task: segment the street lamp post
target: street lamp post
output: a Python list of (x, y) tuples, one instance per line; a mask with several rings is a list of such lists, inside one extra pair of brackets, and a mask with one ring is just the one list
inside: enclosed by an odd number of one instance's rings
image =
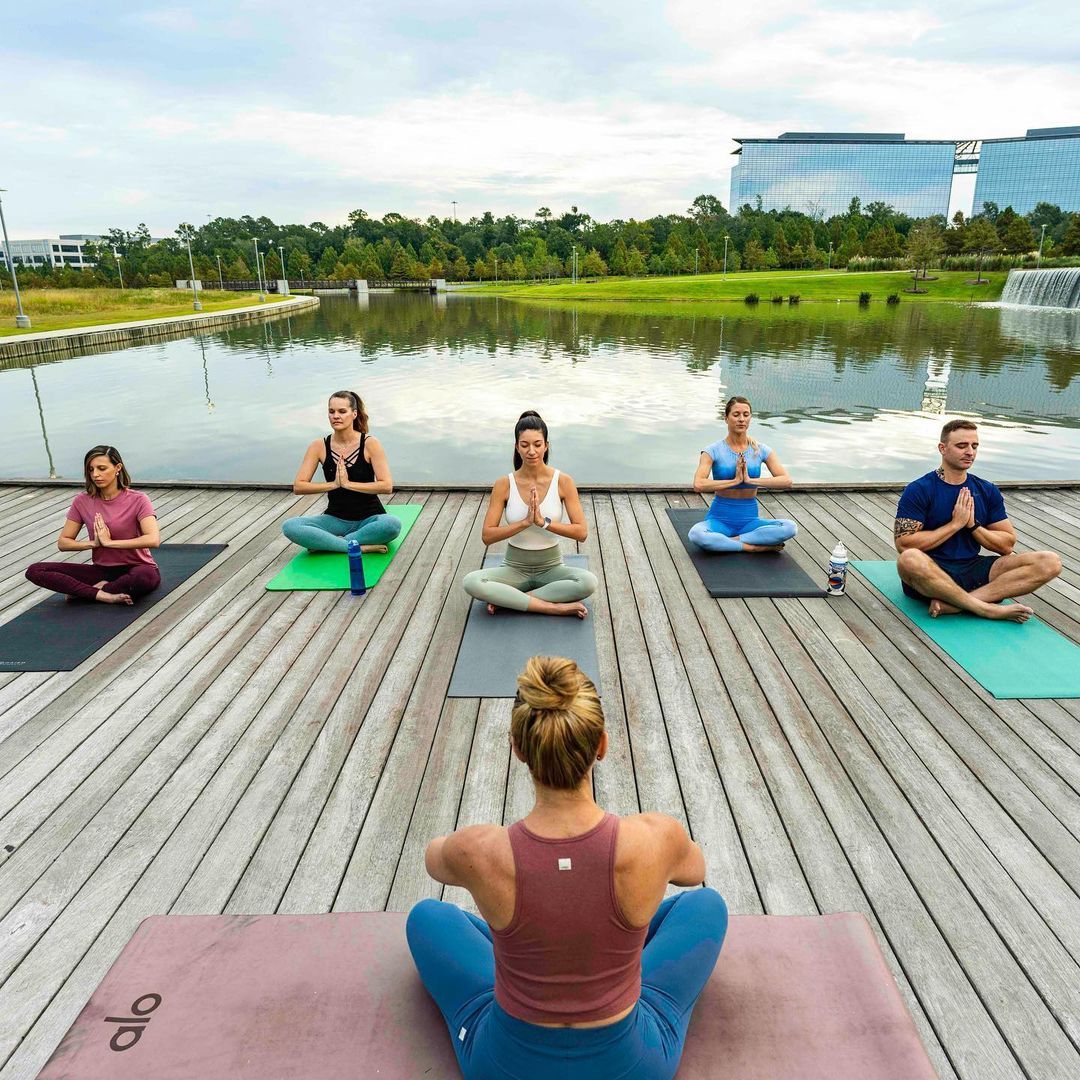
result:
[(576, 243), (572, 247), (572, 283), (577, 284), (577, 260)]
[(257, 238), (253, 238), (254, 247), (256, 262), (256, 270), (258, 282), (259, 298), (260, 302), (265, 302), (266, 297), (263, 288), (261, 273), (258, 244)]
[[(31, 320), (23, 311), (17, 279), (17, 274), (11, 252), (6, 227), (6, 222), (3, 214), (2, 199), (0, 199), (0, 229), (2, 229), (7, 264), (12, 277), (12, 282), (16, 300), (17, 312), (15, 322), (16, 328), (23, 329), (31, 329)], [(7, 189), (0, 189), (1, 193)]]
[(186, 236), (186, 241), (189, 258), (189, 266), (191, 277), (190, 283), (193, 295), (193, 310), (197, 312), (202, 310), (202, 305), (198, 298), (194, 273), (193, 258), (190, 243), (190, 236)]
[(282, 277), (287, 283), (288, 279), (288, 273), (287, 273), (283, 246), (279, 244), (279, 255), (281, 263)]
[(494, 269), (494, 273), (495, 275), (494, 280), (496, 287), (498, 282), (498, 259), (497, 255), (493, 251)]
[(1040, 240), (1037, 259), (1037, 269), (1041, 268), (1041, 259), (1046, 228), (1046, 224), (1044, 222), (1041, 226)]
[(457, 201), (452, 199), (453, 215), (453, 220), (456, 224), (456, 211)]
[(833, 243), (830, 239), (829, 245), (827, 261), (827, 268), (831, 270), (831, 258), (833, 251)]
[(695, 267), (694, 272), (696, 276), (698, 274), (699, 258), (699, 249), (695, 246)]
[(221, 257), (219, 253), (216, 258), (219, 275), (219, 287), (223, 292), (223, 279), (221, 261)]
[(116, 261), (121, 290), (124, 290), (124, 284), (121, 263), (121, 257), (117, 249), (114, 246), (113, 251), (114, 257)]
[(723, 236), (724, 242), (723, 272), (723, 277), (726, 278), (727, 268), (728, 245), (730, 239), (728, 235)]

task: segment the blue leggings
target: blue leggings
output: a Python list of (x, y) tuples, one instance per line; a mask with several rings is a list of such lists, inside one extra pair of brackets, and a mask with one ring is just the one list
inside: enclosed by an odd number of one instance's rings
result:
[(797, 528), (795, 522), (785, 519), (764, 519), (758, 516), (758, 504), (756, 499), (743, 500), (715, 498), (705, 519), (691, 527), (687, 536), (693, 544), (707, 551), (716, 552), (735, 552), (743, 550), (743, 543), (775, 547), (796, 536)]
[(346, 553), (348, 540), (355, 540), (362, 545), (386, 545), (396, 538), (401, 529), (401, 520), (396, 516), (384, 513), (366, 518), (361, 521), (351, 521), (326, 514), (296, 517), (286, 520), (282, 526), (283, 533), (292, 542), (314, 552), (333, 552)]
[(421, 978), (446, 1021), (463, 1076), (468, 1080), (616, 1080), (670, 1080), (678, 1067), (692, 1010), (716, 963), (727, 928), (727, 906), (716, 891), (704, 888), (677, 894), (662, 903), (650, 923), (642, 958), (642, 990), (638, 1003), (626, 1018), (600, 1029), (546, 1028), (511, 1018), (494, 1000), (495, 967), (490, 931), (485, 921), (449, 903), (427, 899), (415, 904), (407, 920), (407, 940)]

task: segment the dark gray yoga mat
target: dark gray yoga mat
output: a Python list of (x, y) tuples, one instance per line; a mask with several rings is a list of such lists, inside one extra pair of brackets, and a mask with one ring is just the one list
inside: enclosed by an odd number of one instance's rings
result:
[(131, 605), (112, 605), (42, 592), (45, 600), (0, 627), (0, 671), (70, 671), (76, 667), (225, 549), (227, 545), (170, 544), (161, 546), (153, 553), (162, 577), (160, 586)]
[(821, 597), (826, 595), (825, 590), (805, 573), (786, 551), (754, 553), (738, 552), (721, 554), (706, 552), (692, 544), (688, 538), (690, 528), (705, 517), (705, 509), (670, 509), (666, 512), (711, 597)]
[[(590, 612), (587, 618), (547, 616), (501, 609), (493, 616), (487, 614), (485, 604), (474, 600), (471, 604), (462, 641), (447, 696), (454, 698), (513, 698), (517, 691), (516, 680), (529, 658), (536, 655), (563, 656), (573, 660), (601, 691), (591, 599), (583, 601)], [(587, 568), (588, 560), (584, 555), (563, 556), (566, 565)], [(485, 568), (501, 565), (502, 557), (490, 556), (484, 559)]]

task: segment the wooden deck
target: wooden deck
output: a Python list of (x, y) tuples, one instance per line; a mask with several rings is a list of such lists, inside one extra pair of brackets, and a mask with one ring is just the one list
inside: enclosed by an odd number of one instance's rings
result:
[[(515, 820), (530, 807), (528, 774), (507, 752), (508, 700), (445, 700), (468, 605), (459, 580), (481, 563), (482, 494), (464, 491), (408, 492), (394, 501), (423, 501), (425, 509), (381, 583), (360, 601), (346, 594), (265, 592), (262, 583), (291, 555), (280, 522), (318, 502), (278, 491), (150, 488), (167, 540), (229, 543), (229, 549), (73, 673), (0, 673), (0, 1078), (34, 1077), (143, 916), (150, 914), (401, 909), (439, 890), (425, 877), (421, 854), (428, 837), (466, 823)], [(698, 504), (682, 492), (587, 492), (590, 538), (581, 547), (601, 581), (594, 614), (613, 752), (596, 772), (597, 796), (613, 812), (659, 809), (683, 819), (705, 850), (710, 878), (736, 912), (805, 913), (860, 910), (870, 918), (941, 1076), (1060, 1079), (1080, 1076), (1080, 700), (994, 701), (853, 573), (844, 599), (710, 600), (665, 518), (664, 507)], [(861, 490), (789, 493), (762, 500), (770, 513), (796, 518), (801, 532), (789, 548), (818, 576), (838, 535), (856, 557), (890, 557), (894, 494)], [(1024, 545), (1053, 548), (1064, 555), (1064, 575), (1034, 601), (1041, 617), (1080, 642), (1080, 488), (1010, 490), (1005, 496)], [(0, 486), (0, 622), (40, 599), (21, 576), (26, 563), (49, 556), (71, 489)]]

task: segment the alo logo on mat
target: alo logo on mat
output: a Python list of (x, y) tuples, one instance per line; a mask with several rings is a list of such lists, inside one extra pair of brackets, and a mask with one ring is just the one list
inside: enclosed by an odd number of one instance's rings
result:
[(162, 996), (153, 992), (139, 997), (130, 1007), (132, 1017), (120, 1017), (108, 1016), (104, 1018), (104, 1023), (113, 1023), (119, 1025), (110, 1040), (109, 1045), (113, 1051), (122, 1052), (136, 1045), (150, 1021), (150, 1016), (162, 1003)]

